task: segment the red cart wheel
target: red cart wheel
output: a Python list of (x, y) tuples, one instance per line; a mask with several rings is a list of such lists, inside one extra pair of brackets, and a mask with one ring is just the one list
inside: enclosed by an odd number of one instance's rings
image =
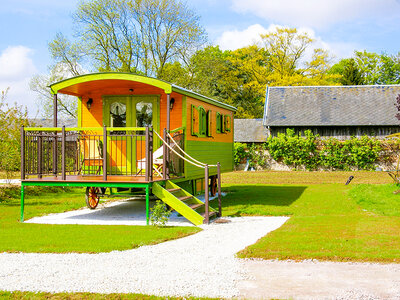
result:
[(100, 198), (99, 196), (100, 192), (100, 188), (98, 187), (87, 187), (86, 190), (85, 197), (86, 203), (88, 208), (93, 209), (95, 209), (97, 206), (99, 202)]
[(210, 179), (210, 192), (211, 196), (215, 196), (217, 192), (217, 176), (212, 176)]

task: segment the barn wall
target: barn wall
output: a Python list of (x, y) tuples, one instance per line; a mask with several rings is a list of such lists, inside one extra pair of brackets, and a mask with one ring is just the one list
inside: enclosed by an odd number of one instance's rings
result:
[(268, 135), (272, 135), (274, 137), (278, 135), (278, 133), (286, 133), (287, 128), (294, 129), (296, 134), (304, 135), (304, 131), (308, 129), (312, 131), (315, 135), (318, 134), (322, 138), (336, 138), (342, 140), (350, 139), (352, 136), (359, 137), (366, 135), (371, 137), (375, 137), (379, 139), (382, 139), (391, 134), (400, 132), (400, 126), (351, 126), (347, 127), (335, 126), (326, 126), (324, 127), (270, 127), (268, 131)]

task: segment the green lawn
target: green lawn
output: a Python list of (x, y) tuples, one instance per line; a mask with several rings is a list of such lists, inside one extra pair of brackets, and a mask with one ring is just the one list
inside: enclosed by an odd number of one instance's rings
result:
[(24, 292), (16, 291), (14, 292), (0, 291), (0, 299), (5, 299), (14, 300), (24, 299), (35, 300), (39, 299), (58, 300), (62, 299), (71, 300), (76, 300), (80, 299), (87, 300), (101, 300), (105, 299), (110, 300), (136, 300), (140, 299), (147, 300), (157, 300), (172, 299), (176, 300), (193, 299), (203, 299), (205, 300), (214, 298), (183, 297), (164, 297), (152, 296), (140, 294), (108, 294), (86, 293), (46, 293), (42, 292), (38, 293), (32, 292)]
[[(229, 192), (223, 201), (223, 215), (228, 216), (240, 216), (253, 215), (292, 216), (282, 227), (262, 238), (256, 243), (239, 252), (238, 256), (245, 258), (280, 259), (292, 259), (296, 260), (311, 259), (342, 261), (357, 261), (400, 262), (400, 194), (392, 194), (400, 188), (392, 184), (379, 185), (366, 183), (391, 181), (386, 179), (387, 174), (380, 172), (340, 172), (336, 173), (318, 172), (246, 172), (246, 184), (235, 184), (238, 174), (243, 181), (243, 171), (225, 175), (225, 190)], [(343, 185), (351, 174), (356, 176), (350, 185)], [(266, 184), (275, 180), (279, 180), (284, 184)], [(306, 179), (307, 173), (310, 178)], [(324, 183), (330, 181), (329, 185)]]
[[(158, 228), (151, 226), (134, 226), (60, 225), (32, 224), (19, 222), (20, 210), (19, 188), (4, 193), (4, 188), (0, 194), (0, 252), (85, 252), (89, 253), (131, 249), (143, 245), (160, 243), (167, 240), (179, 238), (199, 231), (200, 229), (193, 227), (176, 227)], [(45, 189), (31, 188), (27, 188), (25, 207), (25, 219), (44, 214), (61, 212), (79, 208), (85, 205), (83, 189), (78, 189), (65, 191), (61, 188)]]

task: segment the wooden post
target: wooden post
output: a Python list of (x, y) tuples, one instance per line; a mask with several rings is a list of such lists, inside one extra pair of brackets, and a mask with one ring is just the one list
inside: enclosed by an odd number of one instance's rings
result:
[(57, 162), (58, 159), (57, 154), (58, 146), (57, 143), (58, 143), (57, 136), (57, 131), (54, 132), (53, 145), (53, 175), (56, 176), (57, 176), (58, 172), (57, 167), (58, 169)]
[(149, 225), (149, 185), (147, 185), (146, 188), (146, 225)]
[(167, 123), (166, 128), (169, 133), (170, 131), (170, 94), (167, 94)]
[(103, 180), (106, 181), (107, 181), (107, 128), (104, 124), (103, 131)]
[(25, 178), (25, 135), (24, 126), (22, 126), (21, 129), (21, 171), (21, 180), (24, 180)]
[(62, 180), (66, 180), (66, 168), (65, 164), (66, 162), (65, 158), (66, 152), (66, 145), (65, 140), (66, 142), (66, 137), (65, 126), (63, 126), (62, 129), (62, 142), (61, 140), (62, 148), (62, 155), (61, 162), (62, 172), (61, 177), (62, 175)]
[(57, 106), (57, 94), (54, 94), (53, 97), (53, 127), (57, 127), (57, 109), (58, 111)]
[[(169, 179), (168, 162), (168, 150), (169, 150), (165, 143), (163, 145), (163, 180), (165, 180)], [(165, 127), (163, 133), (163, 138), (166, 143), (167, 141), (167, 130)]]
[(37, 139), (38, 137), (37, 144), (38, 149), (37, 154), (37, 161), (38, 177), (39, 179), (42, 178), (42, 132), (38, 132), (38, 134)]
[(222, 215), (221, 198), (221, 175), (220, 164), (218, 161), (217, 166), (217, 176), (218, 194), (218, 216), (221, 217)]
[(208, 181), (209, 179), (208, 164), (206, 164), (205, 167), (205, 217), (204, 222), (205, 224), (209, 224), (209, 185)]

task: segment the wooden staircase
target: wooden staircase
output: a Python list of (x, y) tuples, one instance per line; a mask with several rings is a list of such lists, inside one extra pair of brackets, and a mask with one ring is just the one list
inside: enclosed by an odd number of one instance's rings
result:
[[(195, 225), (200, 225), (205, 223), (205, 206), (203, 202), (192, 195), (185, 190), (181, 188), (177, 185), (170, 181), (166, 181), (165, 187), (157, 183), (153, 183), (152, 191), (154, 195), (155, 195), (174, 210), (175, 210)], [(214, 208), (209, 207), (209, 219), (217, 216), (218, 212), (213, 209)]]

